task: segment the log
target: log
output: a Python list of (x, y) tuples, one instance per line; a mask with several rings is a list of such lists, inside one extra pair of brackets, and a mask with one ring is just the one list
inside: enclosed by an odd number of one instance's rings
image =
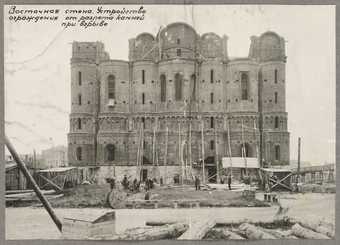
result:
[(275, 230), (273, 229), (267, 229), (263, 228), (263, 232), (264, 231), (274, 236), (279, 239), (298, 239), (297, 237), (292, 235), (291, 232), (292, 231), (284, 231), (276, 229)]
[(148, 221), (145, 223), (147, 227), (148, 226), (160, 226), (172, 224), (176, 223), (176, 221), (172, 220), (173, 221), (169, 220), (167, 221)]
[(245, 238), (236, 233), (231, 231), (226, 228), (212, 228), (208, 233), (207, 235), (209, 236), (208, 239), (221, 240), (244, 240)]
[(125, 231), (124, 230), (124, 234), (118, 235), (111, 237), (111, 239), (118, 240), (155, 240), (168, 239), (172, 239), (176, 238), (182, 234), (188, 229), (188, 225), (183, 223), (178, 223), (174, 224), (154, 227), (142, 227), (129, 229)]
[(335, 236), (335, 230), (333, 225), (329, 223), (322, 221), (318, 221), (316, 222), (299, 219), (300, 220), (295, 220), (297, 224), (298, 223), (304, 227), (312, 230), (318, 233), (324, 234), (330, 238), (334, 238)]
[(239, 226), (239, 230), (244, 231), (248, 239), (252, 239), (256, 240), (261, 239), (276, 239), (276, 237), (264, 231), (263, 230), (263, 229), (257, 227), (251, 224), (247, 223), (244, 223)]
[(319, 233), (316, 232), (310, 229), (304, 227), (297, 223), (292, 227), (292, 234), (298, 237), (308, 239), (329, 239), (329, 237), (323, 234)]
[(196, 222), (191, 225), (190, 226), (188, 230), (177, 239), (179, 240), (200, 240), (205, 236), (208, 231), (216, 225), (216, 223), (215, 219), (209, 219), (204, 222)]

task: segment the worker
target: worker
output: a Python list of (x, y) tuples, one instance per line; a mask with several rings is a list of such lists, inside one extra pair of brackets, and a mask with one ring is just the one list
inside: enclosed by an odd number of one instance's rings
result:
[(129, 185), (129, 182), (126, 175), (125, 174), (122, 182), (122, 184), (125, 190), (127, 190)]
[(136, 191), (138, 190), (138, 182), (136, 178), (135, 178), (133, 182), (133, 190)]
[(232, 179), (231, 174), (228, 174), (227, 180), (228, 184), (228, 189), (231, 190), (231, 183)]
[(195, 176), (195, 187), (196, 191), (200, 189), (200, 181), (198, 176)]

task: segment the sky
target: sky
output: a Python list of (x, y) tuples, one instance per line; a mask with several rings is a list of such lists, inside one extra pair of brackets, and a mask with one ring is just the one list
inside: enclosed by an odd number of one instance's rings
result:
[[(76, 27), (63, 29), (60, 21), (52, 23), (33, 23), (13, 22), (8, 20), (8, 5), (4, 10), (5, 107), (5, 132), (20, 153), (32, 153), (34, 148), (38, 153), (43, 149), (58, 145), (67, 145), (67, 134), (69, 130), (70, 94), (70, 72), (71, 42), (76, 41), (102, 41), (111, 58), (128, 60), (128, 39), (136, 37), (141, 32), (157, 33), (160, 27), (175, 22), (185, 22), (193, 26), (199, 34), (210, 32), (228, 36), (228, 55), (234, 57), (248, 57), (251, 35), (259, 36), (266, 31), (274, 31), (285, 38), (287, 59), (286, 70), (286, 109), (288, 113), (288, 129), (290, 133), (290, 159), (297, 160), (297, 145), (298, 137), (302, 137), (301, 160), (313, 163), (335, 162), (335, 23), (335, 6), (278, 5), (145, 5), (146, 13), (144, 21), (112, 22), (105, 28), (90, 28)], [(98, 6), (73, 5), (63, 6), (54, 5), (53, 8), (65, 9), (94, 8)], [(115, 8), (124, 6), (110, 6)]]

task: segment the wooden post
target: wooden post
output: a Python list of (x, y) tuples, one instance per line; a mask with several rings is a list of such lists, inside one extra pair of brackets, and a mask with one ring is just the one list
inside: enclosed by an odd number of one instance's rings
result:
[(297, 168), (296, 183), (300, 182), (299, 181), (300, 173), (300, 160), (301, 144), (301, 139), (299, 136), (298, 141), (298, 161), (297, 165), (298, 164)]
[(259, 132), (260, 136), (259, 141), (260, 139), (259, 146), (259, 158), (260, 162), (259, 163), (261, 169), (263, 166), (263, 122), (262, 103), (262, 92), (263, 88), (262, 77), (262, 71), (260, 68), (258, 75), (258, 103), (259, 121)]
[(191, 131), (191, 127), (192, 127), (191, 123), (191, 119), (188, 120), (190, 120), (189, 129), (189, 140), (188, 145), (189, 143), (189, 149), (188, 153), (189, 157), (188, 156), (189, 161), (189, 165), (190, 175), (192, 178), (192, 147), (191, 143), (192, 145)]
[(202, 117), (201, 131), (202, 145), (202, 176), (203, 174), (202, 179), (202, 181), (205, 185), (205, 161), (204, 157), (205, 159), (204, 146), (204, 121)]
[(217, 135), (217, 131), (216, 126), (215, 124), (215, 153), (216, 157), (215, 155), (216, 161), (216, 183), (220, 183), (220, 170), (219, 166), (218, 151)]
[(178, 131), (179, 135), (178, 133), (179, 140), (178, 138), (179, 142), (178, 145), (179, 149), (179, 153), (178, 155), (179, 159), (179, 163), (181, 164), (182, 175), (181, 182), (183, 186), (184, 181), (183, 183), (184, 175), (184, 168), (182, 158), (182, 153), (181, 138), (181, 124), (179, 121), (178, 127)]
[(166, 135), (165, 154), (164, 164), (165, 166), (165, 175), (164, 182), (166, 185), (167, 181), (166, 181), (167, 179), (167, 159), (168, 155), (167, 157), (168, 153), (168, 133), (169, 135), (168, 125), (166, 128)]
[(246, 157), (247, 159), (245, 148), (244, 135), (243, 120), (242, 118), (241, 123), (241, 129), (242, 145), (242, 153), (244, 158), (245, 166), (245, 174), (247, 177), (247, 161)]
[(231, 141), (230, 137), (231, 139), (230, 134), (230, 123), (228, 119), (228, 125), (227, 129), (228, 137), (228, 151), (229, 155), (228, 153), (230, 160), (230, 165), (231, 163), (230, 169), (230, 173), (232, 179), (232, 159), (231, 146), (230, 141)]
[(156, 138), (155, 133), (156, 135), (155, 130), (156, 130), (155, 127), (157, 126), (154, 126), (153, 132), (153, 136), (152, 151), (152, 157), (153, 165), (155, 165), (155, 136)]
[(24, 163), (25, 162), (22, 162), (19, 156), (7, 137), (5, 135), (5, 143), (14, 160), (17, 164), (18, 168), (22, 171), (27, 180), (31, 185), (33, 189), (52, 219), (59, 230), (60, 231), (62, 231), (62, 224), (61, 222), (54, 212), (50, 204), (46, 198), (45, 198), (40, 189), (31, 175), (28, 170)]

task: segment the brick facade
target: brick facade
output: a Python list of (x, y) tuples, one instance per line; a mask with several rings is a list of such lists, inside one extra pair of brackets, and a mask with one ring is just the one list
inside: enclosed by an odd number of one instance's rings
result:
[[(289, 163), (289, 134), (287, 130), (287, 113), (285, 109), (286, 92), (285, 69), (286, 58), (283, 38), (272, 32), (267, 32), (258, 37), (251, 37), (249, 56), (242, 58), (232, 58), (228, 57), (226, 36), (220, 37), (213, 33), (199, 34), (190, 26), (184, 23), (173, 23), (164, 28), (155, 36), (148, 33), (143, 33), (129, 40), (129, 61), (115, 60), (110, 59), (101, 42), (74, 42), (71, 63), (71, 97), (70, 132), (68, 136), (69, 147), (68, 158), (71, 166), (93, 166), (120, 167), (124, 169), (135, 168), (140, 140), (141, 126), (144, 134), (144, 167), (161, 166), (166, 165), (174, 171), (181, 171), (181, 161), (188, 161), (187, 150), (191, 148), (192, 162), (198, 162), (202, 157), (201, 125), (204, 124), (204, 154), (207, 164), (212, 164), (227, 155), (228, 143), (228, 126), (229, 124), (232, 156), (240, 157), (242, 141), (246, 143), (249, 157), (258, 157), (259, 133), (258, 127), (259, 113), (259, 79), (262, 83), (263, 137), (263, 159), (273, 165), (285, 165)], [(191, 147), (185, 147), (189, 137), (190, 126)], [(165, 142), (168, 129), (168, 143)], [(165, 162), (166, 150), (166, 144), (168, 154)]]

